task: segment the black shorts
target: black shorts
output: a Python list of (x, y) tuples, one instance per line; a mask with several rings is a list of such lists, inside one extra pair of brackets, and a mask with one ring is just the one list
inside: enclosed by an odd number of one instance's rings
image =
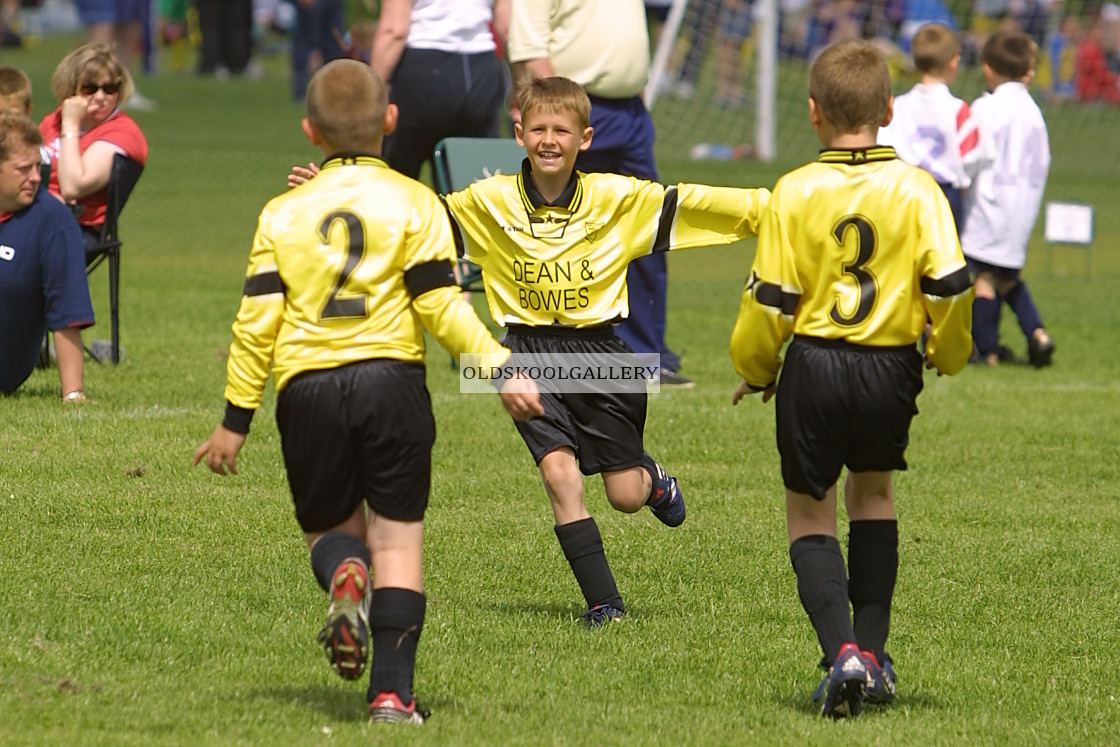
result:
[(336, 368), (304, 373), (293, 378), (278, 395), (276, 416), (286, 470), (295, 506), (296, 517), (304, 532), (320, 532), (341, 524), (365, 501), (372, 511), (387, 518), (402, 521), (421, 521), (427, 507), (431, 478), (431, 452), (436, 432), (423, 365), (392, 360), (369, 360)]
[(990, 274), (1000, 281), (1013, 282), (1017, 280), (1020, 276), (1021, 270), (1019, 269), (1002, 267), (990, 264), (977, 259), (970, 258), (966, 256), (966, 264), (969, 271), (974, 278), (981, 272), (986, 272)]
[(906, 470), (904, 454), (908, 444), (910, 423), (917, 410), (916, 400), (923, 387), (922, 358), (915, 346), (880, 348), (858, 346), (843, 342), (796, 336), (787, 351), (776, 395), (777, 439), (785, 488), (822, 500), (827, 490), (837, 482), (843, 466), (854, 472)]
[[(515, 424), (538, 465), (545, 455), (562, 447), (569, 447), (574, 451), (582, 474), (587, 475), (629, 468), (641, 464), (644, 451), (643, 436), (648, 396), (644, 393), (630, 394), (541, 392), (541, 401), (545, 414)], [(514, 354), (633, 354), (632, 350), (609, 326), (585, 329), (514, 326), (509, 329), (504, 342)]]

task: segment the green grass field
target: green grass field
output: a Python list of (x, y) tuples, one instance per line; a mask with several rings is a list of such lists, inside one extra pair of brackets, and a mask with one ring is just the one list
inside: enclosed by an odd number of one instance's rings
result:
[[(755, 400), (730, 408), (735, 382), (726, 349), (753, 245), (682, 252), (671, 261), (670, 336), (697, 388), (651, 397), (646, 446), (682, 480), (690, 513), (682, 528), (670, 531), (646, 511), (630, 517), (609, 510), (598, 481), (587, 481), (587, 495), (630, 612), (627, 622), (588, 634), (577, 624), (583, 601), (554, 537), (550, 511), (531, 460), (495, 397), (461, 397), (446, 352), (431, 350), (428, 375), (439, 431), (426, 549), (428, 612), (417, 671), (416, 689), (434, 716), (421, 729), (373, 729), (364, 720), (364, 686), (337, 679), (314, 640), (326, 610), (290, 507), (269, 392), (232, 479), (190, 467), (191, 455), (222, 415), (225, 357), (257, 214), (293, 164), (318, 158), (297, 130), (300, 110), (288, 100), (282, 59), (271, 59), (267, 80), (217, 82), (164, 74), (142, 83), (161, 110), (136, 116), (151, 141), (151, 159), (123, 219), (122, 365), (87, 367), (88, 406), (61, 406), (57, 370), (39, 371), (0, 406), (0, 744), (28, 744), (691, 744), (1115, 744), (1119, 732), (1120, 486), (1120, 363), (1117, 346), (1120, 227), (1109, 210), (1120, 196), (1117, 180), (1056, 167), (1050, 191), (1095, 194), (1098, 222), (1091, 277), (1084, 276), (1085, 250), (1057, 249), (1052, 271), (1039, 238), (1025, 274), (1058, 345), (1053, 368), (969, 369), (953, 379), (928, 376), (908, 454), (912, 468), (897, 478), (902, 560), (890, 643), (900, 676), (897, 704), (839, 724), (818, 719), (809, 698), (819, 679), (817, 641), (799, 604), (787, 553), (772, 407)], [(667, 155), (661, 162), (664, 179), (769, 186), (779, 172), (753, 164), (700, 164)], [(48, 78), (69, 39), (2, 57), (33, 74), (38, 116), (50, 110)], [(108, 336), (107, 281), (102, 269), (91, 280), (99, 322), (86, 338)], [(1022, 353), (1021, 334), (1007, 323), (1004, 338)]]

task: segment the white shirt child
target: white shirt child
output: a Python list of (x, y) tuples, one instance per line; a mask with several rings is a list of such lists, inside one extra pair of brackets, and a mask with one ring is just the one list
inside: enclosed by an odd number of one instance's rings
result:
[(939, 183), (961, 190), (967, 189), (971, 182), (965, 163), (978, 144), (978, 131), (967, 102), (953, 95), (946, 83), (918, 83), (908, 92), (894, 98), (894, 115), (891, 123), (879, 131), (878, 144), (893, 146), (899, 158), (930, 172)]
[(971, 188), (965, 193), (964, 206), (965, 215), (961, 243), (965, 256), (1002, 268), (1021, 269), (1025, 266), (1027, 244), (1041, 205), (1051, 159), (1047, 128), (1042, 113), (1023, 82), (1009, 81), (997, 86), (993, 92), (976, 99), (971, 108), (980, 132), (979, 152), (975, 158), (977, 167)]

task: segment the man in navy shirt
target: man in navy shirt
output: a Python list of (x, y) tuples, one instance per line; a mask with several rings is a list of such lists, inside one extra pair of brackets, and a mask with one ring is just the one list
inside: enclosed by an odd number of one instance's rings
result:
[(82, 386), (84, 367), (80, 330), (95, 323), (85, 271), (83, 242), (76, 220), (65, 205), (40, 188), (40, 147), (43, 141), (36, 125), (25, 115), (0, 112), (0, 392), (11, 394), (28, 378), (38, 358), (47, 328), (54, 332), (64, 402), (87, 402)]

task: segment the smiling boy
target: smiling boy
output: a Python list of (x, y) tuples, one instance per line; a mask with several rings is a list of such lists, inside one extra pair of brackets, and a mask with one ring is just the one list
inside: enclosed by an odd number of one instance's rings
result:
[[(628, 315), (627, 266), (632, 260), (656, 252), (729, 243), (754, 236), (770, 191), (686, 184), (670, 186), (614, 174), (577, 172), (576, 156), (591, 145), (590, 102), (582, 87), (563, 76), (524, 80), (517, 93), (523, 120), (515, 126), (515, 137), (528, 153), (519, 174), (493, 176), (445, 197), (466, 257), (480, 266), (493, 320), (508, 330), (504, 343), (515, 353), (535, 358), (570, 355), (610, 357), (634, 353), (612, 328)], [(582, 475), (602, 474), (608, 501), (615, 509), (631, 514), (648, 505), (660, 521), (675, 528), (685, 520), (685, 505), (679, 485), (643, 448), (647, 401), (645, 391), (576, 393), (548, 391), (542, 386), (541, 401), (546, 414), (516, 424), (538, 467), (554, 514), (556, 535), (589, 607), (582, 618), (592, 628), (623, 617), (625, 606), (606, 558), (599, 529), (584, 504)]]

